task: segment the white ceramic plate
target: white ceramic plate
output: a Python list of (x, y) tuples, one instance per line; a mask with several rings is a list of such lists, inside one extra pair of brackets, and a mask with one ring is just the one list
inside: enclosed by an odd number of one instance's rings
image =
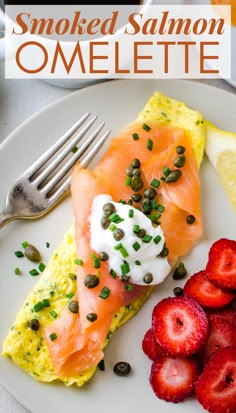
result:
[[(189, 106), (202, 112), (205, 118), (222, 128), (236, 132), (235, 114), (236, 96), (218, 89), (195, 82), (175, 80), (161, 81), (147, 80), (115, 80), (77, 91), (37, 113), (13, 132), (1, 147), (0, 154), (0, 210), (3, 206), (5, 197), (11, 182), (74, 121), (83, 113), (89, 111), (104, 119), (114, 134), (134, 119), (154, 92), (158, 90), (169, 96), (183, 101)], [(141, 413), (147, 409), (151, 412), (158, 411), (165, 413), (173, 412), (201, 413), (205, 411), (194, 398), (175, 405), (159, 400), (154, 394), (149, 384), (150, 360), (142, 353), (141, 342), (144, 334), (150, 326), (152, 310), (157, 301), (169, 295), (173, 295), (173, 287), (182, 284), (173, 281), (170, 276), (152, 296), (137, 315), (127, 324), (116, 332), (105, 352), (105, 372), (97, 371), (90, 383), (82, 388), (73, 387), (68, 388), (60, 384), (43, 384), (36, 381), (18, 368), (8, 359), (0, 357), (0, 381), (12, 395), (33, 413), (51, 412), (58, 413), (81, 411), (85, 413), (90, 413), (94, 410), (98, 413)], [(35, 244), (43, 254), (43, 262), (47, 261), (50, 255), (73, 220), (71, 204), (71, 199), (66, 199), (46, 217), (32, 222), (26, 221), (14, 221), (0, 231), (0, 249), (1, 253), (0, 276), (0, 347), (24, 299), (37, 280), (26, 273), (21, 276), (14, 275), (14, 268), (19, 265), (19, 260), (14, 255), (14, 251), (18, 249), (22, 241), (27, 240)], [(190, 274), (205, 267), (209, 247), (215, 240), (221, 237), (235, 238), (235, 216), (217, 176), (205, 158), (201, 168), (202, 208), (204, 227), (204, 234), (199, 244), (184, 261)], [(112, 370), (114, 364), (121, 360), (127, 360), (132, 365), (132, 375), (123, 378), (115, 376)], [(50, 250), (44, 247), (47, 241), (51, 244)]]

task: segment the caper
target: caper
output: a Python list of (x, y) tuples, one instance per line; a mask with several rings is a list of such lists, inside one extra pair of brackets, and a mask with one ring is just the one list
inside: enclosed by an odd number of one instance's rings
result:
[(101, 261), (107, 261), (109, 257), (107, 253), (102, 251), (101, 253), (100, 251), (99, 257)]
[(126, 275), (122, 275), (120, 278), (120, 279), (122, 282), (126, 282), (130, 280), (130, 276)]
[(110, 222), (107, 217), (103, 216), (101, 220), (101, 224), (104, 229), (107, 229), (109, 227), (110, 223)]
[(131, 198), (133, 202), (137, 202), (137, 203), (141, 201), (142, 197), (142, 194), (138, 193), (133, 193), (135, 194), (132, 194)]
[(146, 230), (144, 229), (140, 229), (137, 234), (138, 238), (143, 238), (146, 234)]
[(141, 178), (138, 176), (133, 176), (131, 179), (131, 186), (132, 190), (136, 192), (140, 190), (143, 186), (143, 182)]
[(133, 168), (140, 168), (141, 164), (139, 159), (136, 158), (132, 160), (131, 165)]
[(180, 154), (180, 155), (176, 157), (174, 161), (174, 165), (179, 168), (184, 166), (186, 161), (186, 158), (184, 154)]
[(29, 244), (28, 244), (25, 249), (25, 255), (30, 261), (37, 262), (41, 261), (41, 256), (38, 250), (33, 245)]
[(122, 361), (117, 363), (116, 363), (113, 368), (114, 373), (120, 376), (126, 376), (130, 373), (131, 369), (130, 363)]
[(151, 200), (155, 197), (157, 193), (155, 189), (153, 188), (147, 188), (144, 192), (144, 197), (149, 199)]
[(86, 318), (91, 322), (93, 322), (97, 320), (97, 314), (95, 313), (91, 313), (87, 314)]
[(84, 281), (84, 285), (88, 288), (92, 288), (96, 287), (99, 283), (99, 279), (98, 276), (92, 274), (88, 274), (87, 276), (86, 274)]
[(116, 241), (120, 241), (124, 236), (125, 235), (124, 231), (120, 228), (116, 228), (113, 232), (113, 236)]
[(141, 170), (138, 168), (133, 168), (133, 172), (132, 176), (140, 176), (141, 174)]
[(176, 152), (179, 154), (183, 154), (185, 152), (186, 148), (184, 146), (180, 145), (176, 147)]
[(194, 215), (190, 214), (192, 215), (188, 215), (186, 218), (186, 222), (191, 225), (192, 224), (195, 222), (195, 218)]
[(143, 207), (144, 206), (148, 206), (151, 205), (151, 199), (147, 198), (144, 198), (142, 202)]
[(180, 287), (175, 287), (173, 290), (175, 296), (182, 296), (183, 294), (183, 289)]
[(176, 269), (175, 270), (173, 274), (173, 279), (178, 280), (179, 280), (185, 277), (187, 273), (186, 269), (183, 263), (180, 263)]
[(71, 300), (68, 306), (69, 310), (73, 313), (78, 313), (79, 311), (78, 301), (74, 300), (72, 302)]
[(74, 281), (74, 280), (78, 279), (77, 278), (76, 274), (72, 273), (69, 273), (69, 278)]
[(181, 177), (182, 173), (179, 169), (175, 169), (177, 170), (173, 170), (168, 174), (170, 175), (166, 176), (165, 181), (166, 183), (170, 183), (175, 182)]
[(133, 175), (133, 167), (130, 165), (128, 165), (126, 169), (126, 174), (128, 177), (132, 177)]
[(164, 247), (160, 254), (160, 257), (164, 258), (168, 256), (169, 252), (169, 249), (166, 247)]
[(38, 331), (40, 326), (39, 320), (37, 319), (31, 319), (29, 322), (29, 327), (34, 331)]
[(112, 203), (107, 203), (103, 205), (104, 216), (107, 216), (111, 215), (114, 211), (115, 213), (115, 205)]
[(153, 275), (149, 272), (145, 274), (143, 278), (144, 283), (149, 284), (153, 281)]

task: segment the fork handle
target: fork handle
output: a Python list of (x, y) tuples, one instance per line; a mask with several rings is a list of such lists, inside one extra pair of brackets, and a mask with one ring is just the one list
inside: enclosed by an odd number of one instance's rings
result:
[(0, 229), (4, 227), (4, 226), (10, 222), (15, 219), (15, 217), (11, 215), (4, 210), (0, 213)]

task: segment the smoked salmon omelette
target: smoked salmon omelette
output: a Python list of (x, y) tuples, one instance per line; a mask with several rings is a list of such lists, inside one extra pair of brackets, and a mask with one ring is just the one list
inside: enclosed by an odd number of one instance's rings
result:
[(200, 181), (198, 172), (204, 152), (204, 126), (202, 114), (187, 107), (183, 103), (156, 92), (147, 103), (134, 122), (124, 127), (119, 135), (112, 137), (107, 150), (92, 170), (85, 170), (77, 163), (72, 172), (71, 189), (74, 221), (55, 251), (38, 281), (24, 302), (3, 344), (2, 355), (10, 357), (14, 363), (41, 382), (63, 381), (67, 386), (74, 384), (81, 386), (91, 378), (104, 357), (104, 350), (115, 330), (130, 319), (142, 306), (157, 285), (165, 279), (180, 257), (188, 253), (202, 236), (202, 223), (200, 203)]

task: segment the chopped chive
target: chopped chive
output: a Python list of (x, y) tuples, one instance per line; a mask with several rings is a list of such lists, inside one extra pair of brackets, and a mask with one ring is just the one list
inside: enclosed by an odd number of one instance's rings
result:
[(131, 177), (127, 177), (125, 180), (125, 184), (126, 186), (130, 186), (131, 182)]
[(128, 212), (128, 214), (129, 218), (133, 218), (134, 214), (134, 212), (131, 208)]
[(23, 248), (25, 248), (29, 245), (28, 241), (23, 241), (25, 242), (21, 242), (23, 243), (21, 244)]
[(151, 151), (152, 151), (153, 147), (153, 141), (150, 139), (148, 139), (147, 142), (147, 149)]
[(43, 306), (46, 307), (50, 307), (50, 303), (49, 299), (42, 299)]
[(57, 338), (57, 337), (56, 333), (51, 333), (49, 336), (50, 340), (53, 341)]
[(157, 203), (156, 199), (152, 199), (151, 202), (151, 208), (155, 210), (157, 209)]
[(96, 258), (98, 256), (96, 254), (92, 253), (90, 253), (90, 257), (92, 258)]
[(170, 173), (170, 170), (168, 166), (165, 166), (163, 169), (163, 173), (166, 178)]
[(38, 312), (43, 308), (44, 308), (44, 303), (41, 301), (37, 302), (33, 307), (33, 311)]
[(122, 247), (120, 250), (121, 255), (122, 253), (123, 258), (125, 258), (129, 256), (128, 252), (125, 247)]
[(139, 234), (140, 226), (136, 224), (135, 226), (134, 224), (133, 231), (133, 232), (137, 234), (138, 232)]
[(49, 248), (50, 247), (50, 243), (48, 242), (46, 242), (46, 248)]
[(116, 228), (117, 228), (115, 224), (111, 224), (109, 227), (109, 230), (113, 232)]
[(108, 287), (104, 286), (101, 291), (99, 295), (100, 298), (105, 299), (109, 297), (111, 291)]
[(31, 276), (35, 276), (39, 275), (39, 272), (35, 269), (31, 269), (29, 272), (29, 273)]
[(76, 153), (78, 151), (78, 147), (76, 146), (73, 148), (72, 148), (71, 152), (74, 153)]
[(123, 276), (129, 273), (130, 272), (130, 268), (128, 263), (126, 262), (124, 262), (121, 266), (121, 271)]
[(54, 291), (50, 291), (50, 295), (52, 298), (55, 294), (55, 292)]
[(142, 127), (145, 131), (149, 132), (150, 128), (151, 129), (145, 122), (144, 124), (143, 122)]
[(135, 264), (139, 266), (141, 265), (141, 262), (139, 260), (135, 260)]
[(108, 218), (110, 221), (116, 224), (117, 224), (123, 221), (124, 219), (120, 217), (117, 213), (112, 213)]
[(152, 240), (153, 237), (150, 235), (146, 234), (142, 239), (143, 242), (148, 243)]
[(160, 181), (158, 179), (154, 178), (151, 182), (150, 185), (156, 188), (158, 188), (160, 184)]
[(116, 250), (120, 250), (123, 246), (123, 245), (124, 244), (120, 243), (114, 246), (115, 251)]
[(161, 214), (159, 213), (154, 213), (156, 214), (151, 214), (149, 217), (150, 220), (154, 223), (156, 223), (159, 218), (160, 218)]
[(121, 199), (117, 202), (124, 204), (126, 204), (126, 201)]
[(20, 258), (24, 256), (24, 255), (22, 251), (15, 251), (15, 253), (14, 253), (17, 258)]
[(100, 259), (96, 257), (95, 259), (94, 257), (94, 268), (100, 268), (101, 265), (100, 260)]
[(132, 205), (133, 204), (133, 200), (131, 199), (129, 199), (127, 203), (128, 205)]
[(137, 241), (135, 242), (134, 243), (132, 246), (135, 251), (137, 251), (142, 247), (140, 245)]
[(165, 208), (165, 207), (159, 204), (158, 203), (157, 209), (159, 212), (163, 212)]
[(74, 292), (72, 292), (67, 294), (66, 293), (66, 297), (69, 299), (70, 299), (74, 296)]
[(117, 274), (116, 273), (112, 268), (109, 273), (115, 280), (117, 276)]
[(57, 315), (56, 311), (52, 310), (50, 313), (50, 315), (54, 318), (58, 317), (57, 316)]
[(17, 266), (15, 269), (15, 274), (17, 275), (21, 275), (21, 271)]
[(167, 117), (167, 114), (163, 112), (161, 112), (162, 116)]
[(133, 140), (138, 140), (139, 139), (139, 135), (136, 133), (134, 133), (132, 134)]
[(83, 265), (83, 260), (77, 258), (75, 259), (74, 260), (74, 264), (79, 265)]
[(160, 234), (159, 236), (158, 234), (153, 240), (155, 244), (158, 244), (160, 242), (161, 238)]
[(130, 284), (126, 284), (124, 288), (125, 288), (126, 291), (132, 291), (134, 288), (134, 286)]
[(44, 271), (46, 267), (44, 263), (42, 262), (41, 262), (38, 267), (39, 271), (42, 272)]

